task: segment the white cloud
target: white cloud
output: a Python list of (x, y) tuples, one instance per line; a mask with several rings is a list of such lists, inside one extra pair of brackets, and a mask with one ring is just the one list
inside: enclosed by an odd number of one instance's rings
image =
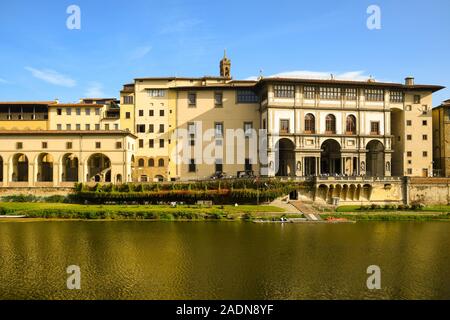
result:
[(176, 22), (169, 24), (165, 26), (160, 30), (160, 34), (181, 33), (179, 32), (187, 31), (192, 28), (202, 23), (202, 21), (197, 19), (187, 19), (183, 20), (180, 20)]
[(311, 79), (316, 79), (327, 80), (331, 79), (333, 74), (334, 79), (339, 80), (345, 80), (364, 81), (369, 80), (370, 76), (364, 74), (364, 71), (352, 71), (340, 73), (330, 72), (321, 72), (301, 70), (299, 71), (289, 71), (276, 74), (269, 76), (269, 78), (288, 78)]
[(5, 84), (10, 83), (8, 81), (2, 78), (0, 78), (0, 84)]
[(76, 86), (76, 81), (67, 76), (61, 74), (53, 70), (47, 69), (37, 69), (30, 67), (26, 67), (24, 68), (30, 72), (31, 72), (32, 76), (36, 78), (44, 81), (51, 84), (59, 86), (68, 87), (72, 87)]
[(130, 58), (132, 60), (138, 60), (144, 58), (152, 49), (152, 47), (150, 46), (142, 46), (144, 47), (139, 47), (137, 48), (131, 53)]
[(90, 82), (89, 84), (89, 88), (87, 89), (85, 93), (85, 97), (90, 98), (99, 98), (106, 97), (106, 96), (103, 90), (103, 86), (101, 83), (97, 82)]

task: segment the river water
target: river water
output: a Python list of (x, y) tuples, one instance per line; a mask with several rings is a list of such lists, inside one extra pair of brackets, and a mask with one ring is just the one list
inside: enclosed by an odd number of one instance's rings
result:
[[(429, 299), (450, 299), (450, 222), (360, 222), (356, 224), (260, 224), (233, 222), (142, 222), (115, 221), (111, 222), (46, 221), (42, 222), (0, 222), (0, 299)], [(381, 290), (369, 290), (366, 285), (367, 269), (372, 264), (381, 268)], [(78, 265), (81, 271), (81, 290), (68, 290), (66, 268), (70, 265)]]

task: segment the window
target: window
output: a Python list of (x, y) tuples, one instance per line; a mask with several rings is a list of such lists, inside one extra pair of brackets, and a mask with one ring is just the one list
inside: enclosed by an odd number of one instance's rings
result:
[(146, 175), (141, 175), (140, 178), (140, 182), (145, 182), (143, 183), (148, 182), (148, 176)]
[(326, 129), (326, 133), (329, 134), (335, 134), (336, 132), (336, 119), (334, 115), (330, 114), (326, 116), (326, 123), (325, 125)]
[(290, 121), (287, 119), (280, 119), (280, 133), (289, 133), (290, 131), (289, 125)]
[(371, 121), (370, 126), (371, 130), (370, 134), (373, 135), (379, 135), (380, 133), (380, 122), (376, 121)]
[(215, 172), (223, 172), (223, 163), (222, 159), (217, 159), (215, 163)]
[(160, 139), (159, 142), (159, 144), (160, 148), (164, 148), (164, 141), (165, 143), (164, 139)]
[(407, 174), (409, 175), (413, 175), (411, 174), (413, 173), (411, 168), (408, 168), (407, 170)]
[(138, 113), (139, 117), (143, 117), (144, 115), (144, 110), (139, 110)]
[(223, 137), (224, 129), (223, 123), (221, 122), (216, 122), (215, 125), (215, 136), (216, 138), (220, 138)]
[(427, 157), (428, 156), (428, 152), (427, 151), (423, 151), (423, 157)]
[(120, 142), (116, 142), (116, 149), (122, 149), (122, 142), (118, 141)]
[(427, 126), (427, 120), (423, 120), (422, 123), (423, 126)]
[(91, 112), (90, 108), (86, 108), (85, 111), (85, 115), (89, 116), (90, 114), (90, 110)]
[(149, 127), (149, 133), (154, 133), (154, 124), (150, 124)]
[(159, 159), (158, 162), (158, 167), (164, 167), (164, 159)]
[(80, 124), (76, 124), (76, 130), (80, 131), (81, 129), (81, 125)]
[(133, 96), (124, 96), (124, 104), (133, 104)]
[(188, 170), (190, 173), (195, 172), (196, 172), (196, 166), (195, 159), (190, 159), (189, 167)]
[(62, 115), (62, 110), (63, 109), (59, 108), (57, 110), (57, 115)]
[(320, 87), (320, 99), (331, 100), (339, 100), (341, 96), (341, 90), (340, 88), (326, 87)]
[(422, 113), (423, 115), (427, 115), (428, 111), (428, 106), (427, 105), (423, 105), (422, 108)]
[(72, 111), (72, 108), (66, 108), (66, 113), (67, 115), (71, 115)]
[(244, 170), (247, 171), (252, 171), (252, 165), (250, 159), (246, 158), (245, 161), (245, 165)]
[(85, 124), (85, 130), (88, 131), (90, 130), (90, 124)]
[(280, 98), (294, 98), (295, 96), (295, 86), (293, 85), (275, 85), (274, 88), (274, 93), (275, 97)]
[(407, 135), (407, 140), (410, 140), (408, 141), (412, 140), (412, 135), (408, 134), (410, 135)]
[(244, 131), (245, 137), (251, 137), (253, 132), (253, 123), (251, 122), (244, 122)]
[(397, 103), (403, 103), (404, 101), (404, 96), (403, 92), (399, 91), (391, 91), (390, 94), (390, 102)]
[(109, 124), (105, 124), (105, 130), (108, 131), (110, 130), (110, 128)]
[(154, 167), (155, 165), (154, 159), (149, 159), (148, 162), (148, 166), (150, 167)]
[(256, 103), (259, 101), (258, 97), (255, 92), (254, 92), (250, 90), (238, 90), (237, 93), (237, 103)]
[(101, 149), (101, 142), (96, 142), (95, 145), (96, 149)]
[(424, 141), (428, 140), (428, 135), (424, 134), (423, 136), (422, 134), (422, 138)]
[(73, 148), (72, 142), (66, 142), (66, 149), (72, 149), (72, 146)]
[(165, 111), (164, 110), (160, 110), (160, 116), (164, 117), (163, 116), (165, 115)]
[(407, 152), (407, 157), (412, 157), (412, 152), (410, 151)]
[(138, 144), (140, 149), (141, 147), (141, 150), (144, 146), (144, 142), (143, 139), (139, 139)]
[(305, 86), (307, 87), (304, 87), (304, 98), (307, 99), (315, 99), (316, 91), (316, 87), (309, 86)]
[(138, 166), (140, 167), (144, 167), (145, 166), (145, 162), (144, 159), (139, 159), (138, 162)]
[(346, 119), (346, 133), (349, 134), (356, 134), (356, 119), (354, 115), (348, 115)]
[(145, 124), (138, 124), (137, 126), (137, 130), (135, 130), (139, 133), (145, 133)]
[(188, 106), (191, 107), (195, 107), (196, 105), (196, 100), (197, 96), (196, 93), (188, 93)]
[(411, 105), (407, 105), (406, 107), (406, 111), (411, 111), (412, 110), (412, 106)]
[(114, 124), (114, 130), (119, 130), (119, 124)]
[(266, 127), (266, 119), (263, 119), (263, 128), (265, 131)]
[(154, 110), (152, 109), (150, 110), (149, 111), (149, 116), (152, 117), (154, 116)]
[(61, 124), (57, 124), (57, 130), (61, 131), (62, 129), (62, 125)]
[(81, 108), (76, 108), (76, 115), (79, 115), (77, 116), (81, 115)]
[(95, 124), (95, 130), (98, 131), (100, 130), (100, 124)]
[(16, 149), (23, 149), (23, 143), (21, 142), (17, 142), (16, 145)]
[(47, 149), (48, 147), (48, 143), (46, 142), (42, 142), (42, 149)]
[(412, 125), (412, 121), (411, 120), (407, 120), (406, 123), (407, 126), (411, 126)]
[(384, 101), (384, 90), (380, 89), (366, 89), (365, 92), (366, 97), (366, 101), (379, 102)]
[(215, 92), (214, 95), (214, 99), (215, 107), (222, 107), (223, 105), (223, 93), (221, 92)]
[(125, 118), (128, 119), (132, 118), (131, 117), (131, 116), (130, 112), (126, 112), (125, 114)]
[(100, 108), (95, 108), (95, 115), (100, 115)]
[(188, 122), (188, 126), (189, 142), (190, 146), (194, 146), (195, 144), (195, 131), (196, 133), (195, 123), (191, 123), (193, 122), (189, 123)]
[(66, 124), (66, 130), (69, 131), (71, 130), (71, 124)]
[(357, 89), (355, 88), (347, 88), (342, 90), (344, 90), (344, 96), (346, 100), (357, 100)]
[(419, 95), (414, 95), (414, 104), (420, 104), (421, 102), (421, 96)]
[(154, 148), (154, 139), (149, 139), (149, 148)]
[(160, 124), (159, 127), (159, 133), (164, 133), (165, 132), (164, 128), (164, 124)]
[(305, 133), (315, 133), (315, 119), (314, 115), (310, 114), (307, 114), (305, 117)]
[(165, 90), (161, 89), (150, 89), (146, 92), (148, 92), (148, 96), (151, 97), (157, 98), (158, 97), (164, 97), (165, 95)]

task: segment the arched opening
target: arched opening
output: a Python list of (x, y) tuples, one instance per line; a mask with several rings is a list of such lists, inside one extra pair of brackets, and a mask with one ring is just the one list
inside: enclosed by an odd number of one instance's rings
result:
[(3, 159), (0, 155), (0, 182), (3, 182)]
[(154, 159), (149, 159), (148, 162), (148, 166), (150, 167), (154, 167), (155, 166), (155, 162)]
[(293, 142), (289, 139), (283, 138), (277, 142), (276, 146), (276, 150), (278, 150), (278, 155), (279, 161), (278, 170), (275, 176), (295, 176), (295, 146)]
[(158, 166), (160, 167), (164, 167), (164, 159), (159, 159), (158, 162)]
[(79, 162), (77, 157), (73, 154), (66, 154), (63, 156), (62, 163), (62, 181), (65, 182), (77, 182), (78, 180), (78, 174)]
[(327, 200), (328, 191), (328, 187), (325, 185), (320, 185), (318, 189), (318, 198), (319, 198), (325, 201)]
[(17, 182), (27, 182), (28, 180), (28, 174), (29, 164), (27, 156), (23, 154), (15, 154), (13, 158), (13, 164), (12, 181)]
[(314, 115), (313, 115), (309, 113), (305, 115), (305, 133), (310, 134), (316, 133), (315, 132), (315, 119)]
[(367, 166), (366, 175), (372, 177), (384, 177), (385, 173), (384, 170), (385, 166), (384, 162), (385, 162), (384, 150), (385, 150), (384, 146), (381, 142), (377, 140), (372, 140), (367, 145)]
[(43, 153), (39, 155), (37, 160), (38, 164), (37, 181), (40, 182), (52, 182), (53, 180), (53, 158), (50, 154), (46, 153)]
[(326, 116), (326, 124), (325, 122), (326, 132), (328, 134), (335, 134), (336, 132), (336, 119), (334, 115), (330, 114)]
[(330, 139), (325, 141), (322, 145), (321, 150), (322, 148), (321, 157), (321, 173), (330, 175), (341, 174), (341, 147), (339, 143), (332, 139)]
[(155, 181), (158, 182), (163, 182), (164, 181), (164, 177), (161, 175), (156, 175), (155, 177)]
[(111, 182), (111, 162), (109, 158), (103, 154), (94, 154), (89, 157), (88, 162), (88, 181), (103, 182)]
[(138, 166), (140, 167), (144, 167), (145, 163), (144, 158), (143, 160), (142, 158), (138, 160)]
[(356, 119), (354, 115), (348, 115), (346, 119), (346, 134), (356, 134)]
[(122, 175), (121, 174), (117, 174), (116, 177), (116, 183), (121, 184), (122, 182)]

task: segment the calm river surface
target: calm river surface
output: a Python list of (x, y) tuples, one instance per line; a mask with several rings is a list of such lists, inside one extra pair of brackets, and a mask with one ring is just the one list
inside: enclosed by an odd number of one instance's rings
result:
[[(0, 299), (351, 299), (423, 299), (427, 298), (450, 299), (450, 222), (365, 222), (335, 225), (326, 224), (306, 225), (297, 224), (281, 225), (277, 224), (178, 222), (49, 222), (0, 222)], [(66, 290), (66, 267), (77, 264), (81, 269), (81, 290)], [(369, 291), (366, 286), (366, 270), (369, 265), (378, 265), (381, 269), (381, 290)]]

